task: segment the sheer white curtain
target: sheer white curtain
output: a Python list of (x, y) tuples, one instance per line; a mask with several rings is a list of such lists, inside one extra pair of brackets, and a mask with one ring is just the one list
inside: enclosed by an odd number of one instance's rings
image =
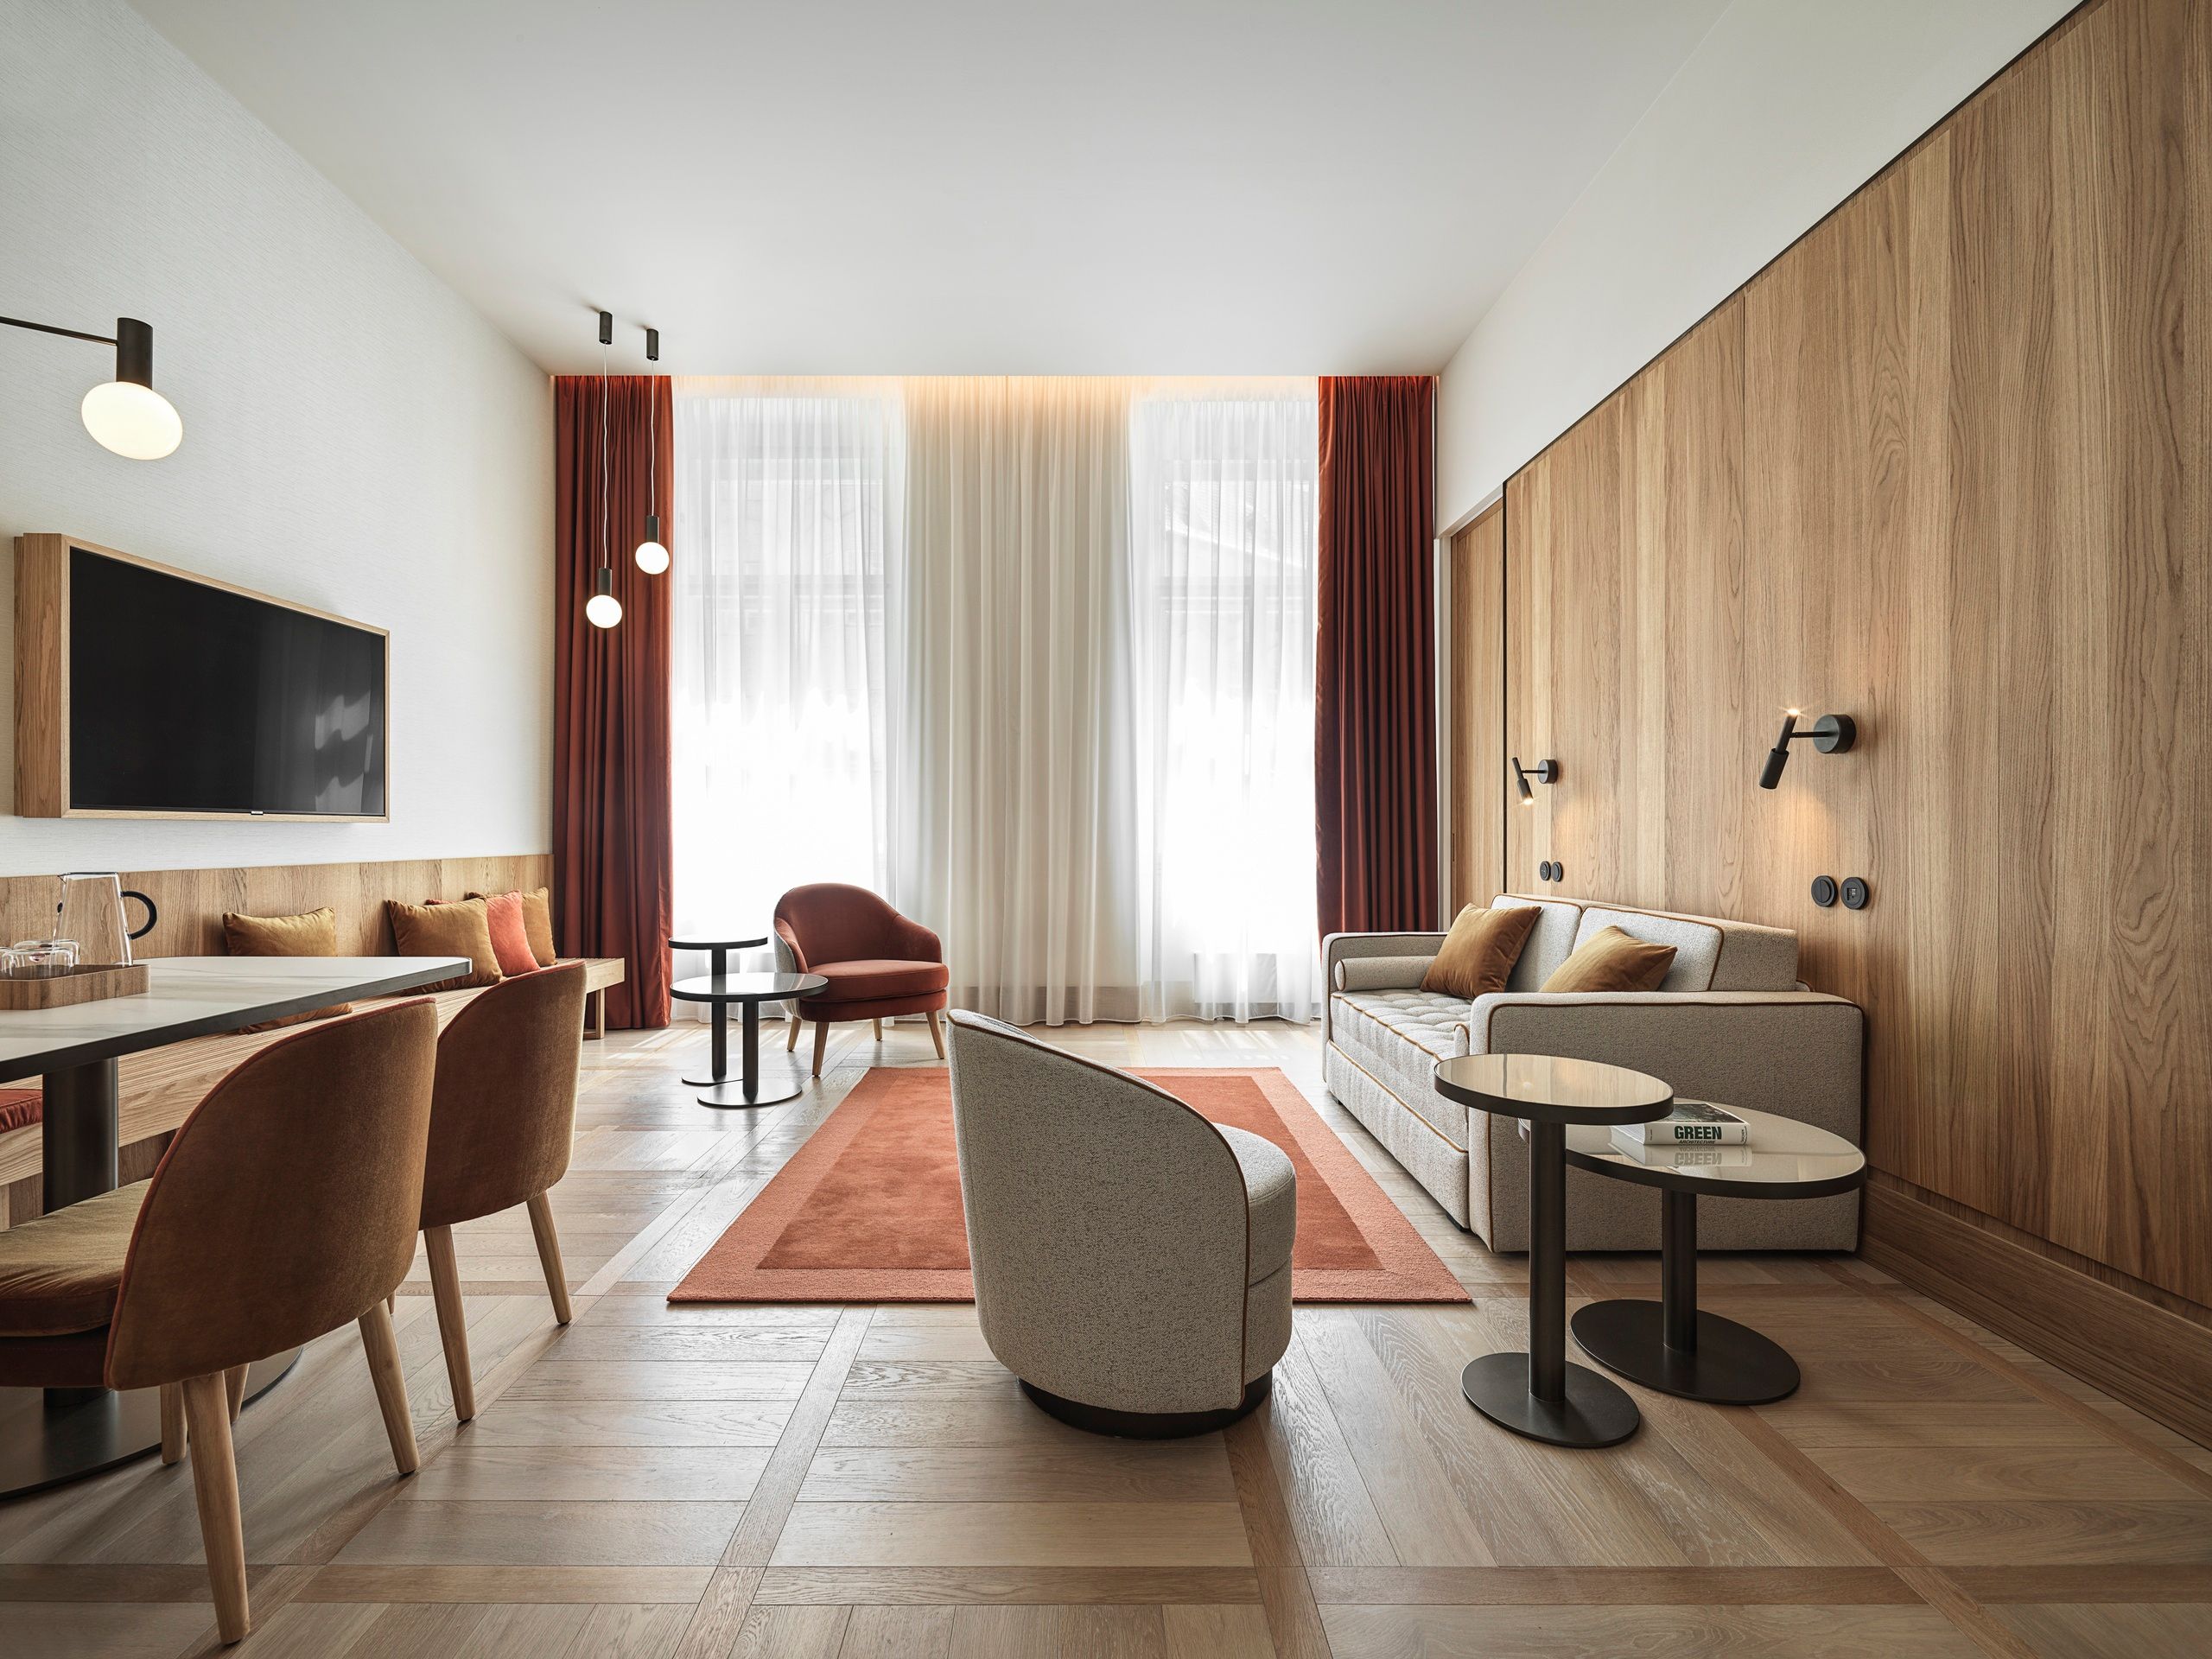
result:
[(1313, 382), (1163, 386), (1135, 400), (1131, 415), (1131, 555), (1135, 614), (1141, 976), (1144, 1018), (1313, 1019), (1319, 1006), (1313, 804), (1313, 695), (1317, 596), (1318, 412)]
[[(730, 938), (767, 933), (779, 893), (806, 880), (845, 880), (881, 890), (887, 876), (888, 575), (904, 561), (901, 407), (896, 382), (677, 379), (674, 390), (675, 510), (671, 656), (676, 917), (679, 930), (719, 930)], [(678, 974), (703, 971), (703, 958), (677, 963)]]
[(892, 819), (893, 902), (943, 936), (955, 1004), (1027, 1024), (1139, 1018), (1128, 528), (1128, 383), (1111, 379), (962, 378), (906, 381), (907, 453), (906, 564), (894, 601), (905, 617), (893, 677), (899, 709)]

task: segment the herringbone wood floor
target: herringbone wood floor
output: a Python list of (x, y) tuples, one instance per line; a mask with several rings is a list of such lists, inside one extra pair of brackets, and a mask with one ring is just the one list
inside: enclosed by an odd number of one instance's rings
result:
[[(420, 1263), (397, 1321), (425, 1463), (413, 1479), (395, 1478), (353, 1333), (327, 1338), (239, 1422), (238, 1452), (257, 1630), (238, 1652), (257, 1656), (1100, 1656), (1678, 1654), (2156, 1656), (2212, 1650), (2212, 1456), (1847, 1258), (1708, 1258), (1706, 1300), (1790, 1345), (1808, 1376), (1801, 1395), (1772, 1408), (1724, 1412), (1638, 1391), (1646, 1428), (1611, 1452), (1557, 1452), (1489, 1427), (1457, 1395), (1464, 1358), (1521, 1340), (1522, 1268), (1460, 1235), (1338, 1108), (1324, 1111), (1478, 1299), (1472, 1308), (1302, 1307), (1271, 1405), (1228, 1433), (1166, 1446), (1102, 1441), (1056, 1425), (1023, 1403), (961, 1306), (668, 1308), (664, 1293), (872, 1063), (934, 1063), (919, 1027), (842, 1032), (823, 1083), (796, 1103), (750, 1116), (702, 1110), (676, 1077), (702, 1036), (683, 1027), (589, 1046), (574, 1169), (555, 1194), (577, 1314), (565, 1332), (552, 1324), (523, 1211), (461, 1229), (480, 1415), (456, 1429)], [(0, 1649), (42, 1656), (183, 1656), (213, 1646), (188, 1471), (149, 1462), (0, 1510)], [(1119, 1065), (1278, 1065), (1319, 1100), (1317, 1039), (1310, 1029), (1180, 1027), (1060, 1032), (1058, 1040)], [(1577, 1258), (1577, 1296), (1656, 1284), (1649, 1258)]]

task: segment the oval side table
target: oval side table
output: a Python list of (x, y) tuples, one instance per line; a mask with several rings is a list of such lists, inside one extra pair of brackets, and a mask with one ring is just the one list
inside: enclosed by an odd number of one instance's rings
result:
[[(696, 1099), (703, 1105), (722, 1109), (749, 1109), (795, 1098), (805, 1084), (794, 1068), (779, 1065), (774, 1073), (764, 1077), (760, 1064), (759, 1034), (760, 1003), (810, 995), (826, 988), (829, 982), (820, 975), (760, 972), (701, 976), (677, 982), (669, 993), (676, 1000), (711, 1004), (714, 1007), (711, 1069), (715, 1077)], [(729, 1079), (727, 1071), (726, 1008), (733, 1002), (741, 1007), (741, 1065), (738, 1078)]]
[(1588, 1061), (1532, 1055), (1482, 1055), (1441, 1061), (1434, 1071), (1436, 1092), (1471, 1109), (1528, 1120), (1530, 1162), (1529, 1350), (1486, 1355), (1471, 1362), (1462, 1373), (1462, 1394), (1484, 1416), (1516, 1433), (1562, 1446), (1599, 1447), (1627, 1439), (1641, 1423), (1633, 1399), (1609, 1378), (1565, 1359), (1565, 1136), (1570, 1127), (1593, 1128), (1603, 1135), (1611, 1125), (1647, 1122), (1668, 1116), (1675, 1100), (1669, 1084), (1631, 1070)]
[(1865, 1184), (1867, 1165), (1862, 1150), (1830, 1131), (1775, 1115), (1715, 1102), (1746, 1122), (1748, 1141), (1738, 1146), (1653, 1144), (1638, 1154), (1624, 1147), (1603, 1128), (1568, 1129), (1565, 1156), (1571, 1166), (1662, 1191), (1661, 1300), (1620, 1299), (1587, 1303), (1573, 1316), (1572, 1331), (1579, 1347), (1607, 1370), (1656, 1390), (1708, 1403), (1751, 1406), (1785, 1398), (1799, 1387), (1800, 1370), (1788, 1351), (1759, 1332), (1696, 1306), (1696, 1203), (1700, 1194), (1764, 1199), (1814, 1198), (1853, 1191)]

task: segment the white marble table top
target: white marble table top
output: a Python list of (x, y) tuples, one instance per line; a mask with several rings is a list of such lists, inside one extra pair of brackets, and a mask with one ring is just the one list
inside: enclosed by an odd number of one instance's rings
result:
[(149, 959), (149, 987), (145, 993), (47, 1009), (0, 1011), (0, 1082), (10, 1081), (341, 1002), (410, 990), (467, 972), (467, 959), (438, 957), (188, 957)]

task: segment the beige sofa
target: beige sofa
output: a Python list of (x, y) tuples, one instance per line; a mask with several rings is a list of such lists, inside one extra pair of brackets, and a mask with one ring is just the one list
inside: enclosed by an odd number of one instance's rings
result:
[[(1528, 1155), (1516, 1121), (1455, 1107), (1433, 1090), (1436, 1062), (1468, 1053), (1531, 1052), (1581, 1058), (1627, 1066), (1665, 1079), (1680, 1096), (1740, 1104), (1810, 1122), (1861, 1143), (1865, 1019), (1855, 1003), (1808, 991), (1797, 981), (1795, 932), (1732, 921), (1508, 893), (1493, 906), (1535, 906), (1543, 911), (1504, 991), (1469, 1001), (1417, 988), (1442, 933), (1332, 934), (1325, 942), (1324, 1075), (1328, 1088), (1460, 1225), (1503, 1252), (1528, 1247)], [(1707, 1198), (1699, 1206), (1702, 1249), (1852, 1249), (1857, 1245), (1857, 1193), (1796, 1202)], [(1678, 950), (1667, 981), (1650, 994), (1541, 995), (1536, 989), (1578, 944), (1606, 925)], [(1567, 1248), (1580, 1250), (1649, 1250), (1659, 1244), (1657, 1191), (1569, 1168)]]

